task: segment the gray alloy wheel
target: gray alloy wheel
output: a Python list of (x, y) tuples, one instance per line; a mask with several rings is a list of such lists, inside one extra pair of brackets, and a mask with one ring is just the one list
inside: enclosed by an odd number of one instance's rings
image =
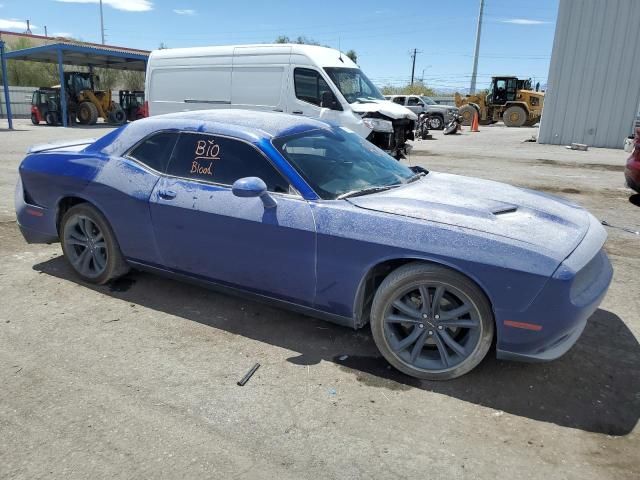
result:
[(390, 274), (381, 284), (374, 299), (371, 315), (371, 325), (374, 341), (385, 358), (397, 369), (411, 376), (433, 380), (443, 380), (455, 378), (468, 372), (480, 363), (485, 356), (491, 344), (494, 331), (494, 321), (490, 304), (481, 290), (468, 278), (445, 267), (424, 263), (412, 263), (399, 268)]
[(82, 203), (73, 207), (66, 212), (61, 223), (61, 239), (64, 255), (78, 275), (84, 280), (91, 283), (103, 284), (126, 273), (129, 269), (121, 253), (117, 242), (109, 225), (103, 215), (96, 209), (88, 203)]
[(429, 128), (435, 130), (439, 130), (444, 128), (444, 121), (442, 117), (438, 115), (436, 115), (429, 118)]

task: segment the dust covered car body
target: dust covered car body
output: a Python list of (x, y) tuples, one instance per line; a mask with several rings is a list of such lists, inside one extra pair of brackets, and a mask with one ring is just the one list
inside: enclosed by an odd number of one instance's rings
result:
[(219, 110), (165, 115), (137, 121), (94, 141), (34, 147), (21, 164), (15, 202), (19, 225), (27, 242), (61, 242), (64, 253), (81, 279), (102, 284), (135, 267), (200, 282), (206, 285), (268, 301), (357, 329), (370, 323), (375, 342), (386, 359), (402, 372), (422, 378), (449, 379), (466, 373), (481, 361), (496, 336), (498, 358), (534, 361), (556, 359), (572, 346), (606, 293), (613, 271), (603, 248), (606, 235), (601, 225), (587, 211), (562, 199), (490, 181), (407, 168), (353, 132), (315, 120), (274, 113)]

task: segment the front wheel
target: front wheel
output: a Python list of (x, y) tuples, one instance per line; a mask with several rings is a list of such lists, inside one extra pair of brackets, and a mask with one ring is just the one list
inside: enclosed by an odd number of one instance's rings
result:
[(440, 130), (444, 128), (444, 120), (441, 116), (437, 115), (433, 116), (431, 116), (429, 120), (429, 128), (435, 130)]
[(491, 307), (485, 295), (477, 285), (462, 274), (438, 265), (423, 263), (411, 263), (397, 269), (387, 276), (376, 293), (371, 312), (371, 327), (374, 340), (379, 350), (389, 363), (402, 372), (414, 377), (432, 380), (447, 380), (461, 376), (476, 367), (488, 353), (494, 334), (494, 320)]
[(522, 127), (527, 120), (527, 113), (522, 107), (518, 106), (511, 106), (504, 111), (503, 116), (503, 120), (504, 124), (508, 127)]
[(105, 217), (94, 207), (87, 203), (81, 203), (68, 210), (63, 217), (60, 228), (63, 253), (77, 274), (86, 282), (98, 284), (103, 284), (128, 272), (129, 268), (124, 259), (112, 230)]

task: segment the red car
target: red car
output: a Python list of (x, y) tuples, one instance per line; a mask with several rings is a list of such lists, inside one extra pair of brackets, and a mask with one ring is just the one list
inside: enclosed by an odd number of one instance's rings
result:
[(629, 187), (637, 192), (640, 192), (640, 128), (637, 128), (635, 138), (635, 147), (626, 164), (625, 173), (626, 182)]

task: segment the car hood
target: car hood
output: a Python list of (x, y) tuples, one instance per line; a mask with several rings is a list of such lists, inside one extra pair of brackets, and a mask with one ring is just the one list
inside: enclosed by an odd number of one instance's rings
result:
[(371, 100), (366, 102), (357, 102), (350, 104), (353, 111), (361, 115), (368, 113), (377, 112), (392, 119), (402, 119), (407, 118), (413, 120), (417, 120), (417, 115), (405, 107), (387, 100)]
[(480, 231), (527, 243), (543, 249), (561, 262), (571, 253), (584, 237), (590, 224), (590, 216), (586, 210), (565, 200), (542, 193), (492, 181), (441, 173), (431, 172), (424, 178), (411, 184), (376, 194), (349, 198), (349, 202), (361, 208)]

